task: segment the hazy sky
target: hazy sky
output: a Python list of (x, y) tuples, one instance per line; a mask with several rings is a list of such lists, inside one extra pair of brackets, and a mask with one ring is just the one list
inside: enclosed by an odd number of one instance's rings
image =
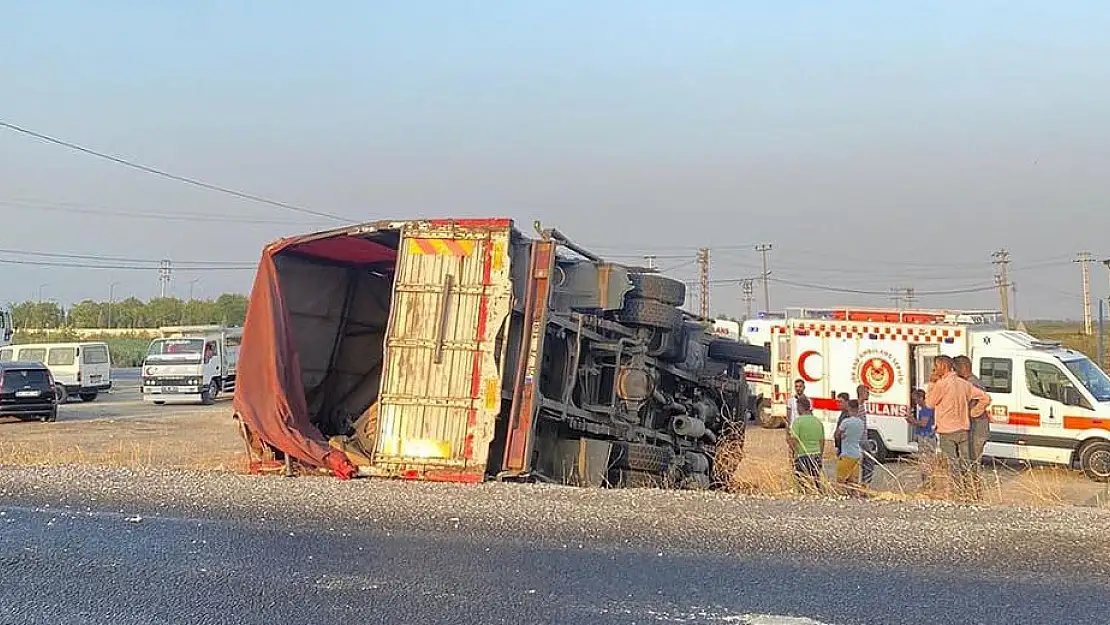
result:
[[(759, 273), (753, 243), (772, 242), (771, 275), (786, 282), (865, 291), (912, 285), (924, 306), (997, 307), (998, 294), (924, 295), (992, 284), (991, 250), (1010, 248), (1022, 317), (1077, 317), (1081, 312), (1079, 250), (1110, 257), (1110, 2), (540, 2), (384, 2), (185, 2), (0, 0), (0, 119), (175, 173), (356, 219), (507, 214), (528, 229), (535, 218), (623, 260), (652, 252), (680, 278), (691, 278), (695, 247), (712, 246), (713, 310), (737, 314), (742, 306), (737, 280)], [(186, 263), (209, 260), (252, 266), (267, 240), (333, 225), (321, 220), (185, 186), (0, 129), (0, 259), (91, 265), (86, 259), (15, 255), (12, 250)], [(1, 299), (51, 298), (63, 302), (108, 296), (157, 294), (157, 270), (0, 264)], [(253, 271), (175, 271), (172, 291), (206, 296), (249, 288)], [(891, 304), (887, 297), (809, 289), (772, 282), (772, 305)], [(1096, 295), (1108, 292), (1107, 270), (1091, 266)]]

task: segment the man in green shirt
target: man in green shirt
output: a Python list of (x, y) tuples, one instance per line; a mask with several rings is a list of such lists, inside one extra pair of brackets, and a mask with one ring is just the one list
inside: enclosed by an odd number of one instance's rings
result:
[(797, 398), (797, 412), (789, 427), (787, 442), (793, 457), (795, 478), (804, 490), (820, 491), (823, 474), (823, 458), (825, 442), (824, 426), (813, 414), (810, 400), (804, 396)]

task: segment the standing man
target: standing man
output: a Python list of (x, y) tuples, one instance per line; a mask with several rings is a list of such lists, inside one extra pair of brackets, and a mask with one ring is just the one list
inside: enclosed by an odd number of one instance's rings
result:
[(934, 409), (934, 419), (941, 453), (947, 461), (950, 473), (962, 483), (972, 461), (971, 451), (969, 443), (970, 411), (973, 405), (977, 411), (988, 409), (991, 400), (983, 390), (978, 389), (956, 374), (954, 361), (950, 356), (940, 355), (935, 360), (925, 401), (927, 407)]
[[(867, 416), (866, 402), (869, 400), (870, 392), (869, 388), (864, 384), (857, 385), (857, 401), (859, 406), (857, 415), (863, 423), (863, 428), (860, 443), (866, 449), (868, 439)], [(870, 488), (871, 483), (874, 473), (876, 459), (871, 454), (864, 452), (860, 461), (861, 468), (861, 483), (866, 488)]]
[(839, 423), (834, 435), (834, 439), (840, 447), (838, 452), (837, 471), (837, 484), (846, 489), (848, 495), (856, 496), (861, 494), (858, 488), (860, 475), (861, 458), (863, 454), (860, 442), (865, 435), (866, 429), (863, 422), (858, 416), (859, 412), (858, 400), (850, 400), (848, 414), (844, 420)]
[(786, 418), (787, 427), (791, 424), (794, 416), (798, 414), (797, 402), (799, 398), (806, 398), (805, 393), (805, 382), (801, 379), (794, 380), (794, 395), (788, 399), (787, 403)]
[(813, 415), (809, 399), (803, 396), (797, 398), (795, 405), (797, 412), (789, 427), (787, 442), (793, 456), (795, 477), (804, 491), (820, 492), (821, 488), (825, 433), (823, 424)]
[[(840, 392), (836, 397), (840, 413), (834, 431), (838, 430), (843, 421), (850, 416), (854, 416), (859, 411), (850, 409), (850, 395), (845, 392)], [(839, 456), (842, 450), (842, 445), (839, 439), (835, 439), (837, 454)]]
[[(981, 462), (984, 449), (989, 437), (989, 416), (987, 410), (988, 405), (977, 404), (969, 408), (970, 427), (969, 432), (969, 444), (971, 457), (976, 464)], [(978, 389), (985, 392), (985, 388), (980, 381), (972, 372), (972, 362), (967, 356), (961, 355), (953, 358), (956, 374)]]

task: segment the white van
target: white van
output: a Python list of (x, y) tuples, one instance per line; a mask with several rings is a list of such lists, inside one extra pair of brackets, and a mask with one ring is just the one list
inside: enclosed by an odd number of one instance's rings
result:
[(54, 378), (56, 390), (60, 403), (64, 403), (70, 396), (78, 396), (85, 402), (94, 401), (100, 392), (109, 390), (112, 385), (110, 374), (111, 367), (110, 356), (107, 344), (102, 342), (82, 342), (76, 343), (31, 344), (11, 345), (0, 349), (0, 361), (12, 361), (37, 362), (45, 364)]

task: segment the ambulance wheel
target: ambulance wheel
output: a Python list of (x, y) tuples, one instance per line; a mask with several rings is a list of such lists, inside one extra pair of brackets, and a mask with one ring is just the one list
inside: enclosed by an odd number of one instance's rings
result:
[(869, 431), (866, 443), (864, 445), (864, 450), (874, 458), (878, 462), (882, 462), (889, 458), (889, 452), (884, 443), (879, 433), (875, 431)]
[(764, 404), (758, 411), (757, 416), (760, 426), (767, 429), (776, 429), (785, 427), (785, 419), (772, 415), (769, 405)]
[(58, 404), (65, 404), (68, 400), (68, 393), (65, 386), (61, 383), (55, 384), (55, 391)]
[(1092, 440), (1082, 446), (1079, 453), (1080, 468), (1089, 479), (1099, 482), (1110, 482), (1110, 441), (1102, 440)]

